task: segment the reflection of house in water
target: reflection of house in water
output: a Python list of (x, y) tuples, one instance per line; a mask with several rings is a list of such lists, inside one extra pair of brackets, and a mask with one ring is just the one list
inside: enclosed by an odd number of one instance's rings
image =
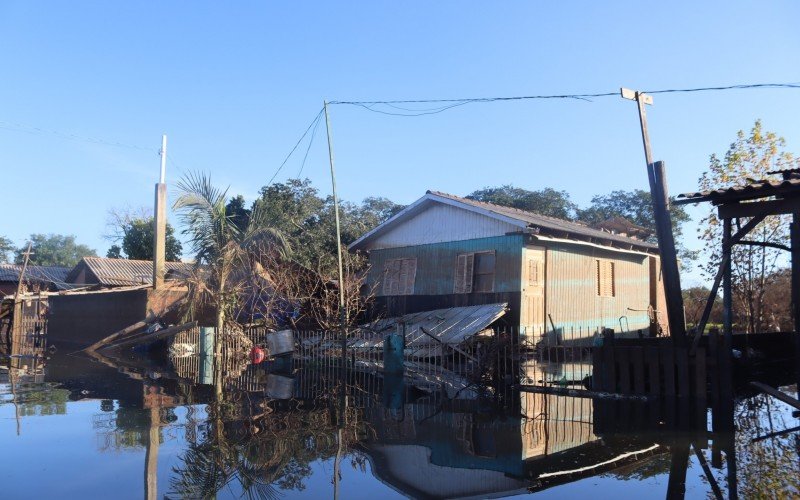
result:
[(421, 498), (493, 497), (536, 490), (590, 476), (647, 458), (657, 450), (651, 443), (629, 443), (623, 448), (605, 446), (593, 432), (593, 403), (592, 399), (540, 394), (521, 394), (522, 417), (484, 415), (475, 406), (442, 410), (437, 405), (422, 402), (406, 405), (401, 412), (376, 408), (370, 420), (376, 432), (376, 437), (362, 445), (372, 460), (374, 474), (384, 482), (405, 495)]

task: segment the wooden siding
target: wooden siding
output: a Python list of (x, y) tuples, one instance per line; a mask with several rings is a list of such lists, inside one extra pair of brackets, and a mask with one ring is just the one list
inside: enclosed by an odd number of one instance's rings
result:
[[(646, 311), (651, 301), (649, 256), (617, 252), (584, 246), (558, 243), (547, 246), (546, 296), (546, 313), (551, 314), (560, 338), (567, 341), (573, 336), (589, 337), (599, 328), (610, 328), (623, 333), (636, 333), (639, 329), (647, 336), (650, 322)], [(614, 297), (598, 297), (597, 280), (597, 259), (614, 262)], [(619, 323), (622, 316), (622, 329)]]
[(517, 226), (460, 208), (442, 204), (435, 204), (406, 222), (397, 226), (376, 238), (368, 247), (372, 252), (376, 249), (403, 247), (450, 242), (458, 240), (468, 240), (505, 235), (507, 233), (520, 230)]
[(454, 289), (456, 267), (458, 255), (471, 252), (496, 251), (494, 293), (519, 292), (521, 283), (521, 266), (523, 243), (523, 234), (514, 234), (496, 237), (474, 239), (463, 241), (451, 241), (441, 243), (372, 250), (370, 254), (370, 269), (368, 277), (369, 286), (377, 285), (376, 290), (378, 295), (382, 295), (382, 277), (385, 261), (392, 259), (416, 258), (417, 264), (415, 282), (413, 286), (414, 295), (453, 295)]

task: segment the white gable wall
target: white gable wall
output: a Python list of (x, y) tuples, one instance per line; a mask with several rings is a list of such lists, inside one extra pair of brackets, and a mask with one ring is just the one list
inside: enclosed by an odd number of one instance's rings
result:
[(408, 220), (398, 224), (393, 228), (375, 238), (366, 248), (375, 249), (399, 247), (464, 240), (505, 235), (506, 233), (520, 231), (521, 227), (467, 210), (446, 204), (435, 203), (420, 213)]

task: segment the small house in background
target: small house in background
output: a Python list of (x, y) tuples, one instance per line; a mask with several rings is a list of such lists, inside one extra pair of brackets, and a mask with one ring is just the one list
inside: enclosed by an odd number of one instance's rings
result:
[(610, 328), (624, 335), (654, 335), (667, 329), (664, 294), (657, 246), (643, 240), (647, 231), (623, 219), (611, 220), (606, 226), (594, 227), (511, 208), (467, 199), (429, 190), (424, 196), (350, 245), (349, 250), (368, 253), (370, 266), (366, 285), (375, 293), (378, 305), (388, 316), (453, 307), (508, 302), (507, 322), (526, 336), (545, 336), (552, 342), (585, 341), (604, 328)]
[[(94, 257), (85, 257), (68, 273), (67, 282), (79, 285), (100, 285), (104, 287), (112, 287), (146, 285), (152, 285), (153, 271), (153, 263), (149, 260), (137, 260)], [(194, 264), (179, 262), (166, 262), (165, 280), (187, 278), (192, 271)]]
[[(39, 266), (29, 265), (25, 271), (24, 281), (29, 292), (44, 291), (56, 291), (71, 288), (66, 278), (71, 268), (56, 266)], [(16, 292), (23, 266), (18, 264), (0, 264), (0, 297), (13, 294)]]

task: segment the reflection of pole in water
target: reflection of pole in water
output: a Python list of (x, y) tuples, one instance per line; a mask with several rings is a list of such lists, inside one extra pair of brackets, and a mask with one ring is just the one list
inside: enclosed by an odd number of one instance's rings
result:
[(158, 456), (160, 441), (159, 424), (160, 426), (160, 416), (159, 407), (155, 406), (150, 408), (150, 423), (145, 456), (145, 476), (144, 480), (145, 494), (144, 496), (145, 500), (153, 500), (157, 499), (157, 476)]
[(683, 499), (685, 494), (686, 479), (689, 457), (689, 442), (676, 442), (671, 445), (671, 464), (668, 482), (668, 486), (666, 498), (671, 499)]

